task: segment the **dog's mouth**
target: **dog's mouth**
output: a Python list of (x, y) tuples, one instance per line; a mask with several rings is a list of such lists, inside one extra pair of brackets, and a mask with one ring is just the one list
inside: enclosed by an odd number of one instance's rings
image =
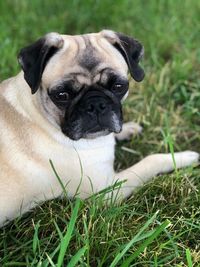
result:
[(97, 137), (106, 135), (112, 132), (117, 133), (121, 132), (123, 119), (122, 118), (121, 102), (111, 93), (107, 91), (91, 90), (85, 94), (77, 101), (66, 111), (65, 118), (61, 126), (62, 132), (72, 140), (78, 140), (82, 138), (89, 139), (93, 139)]
[[(66, 125), (63, 125), (61, 129), (63, 133), (71, 139), (76, 141), (82, 138), (87, 139), (93, 139), (100, 136), (104, 136), (109, 134), (113, 132), (115, 133), (119, 133), (121, 131), (122, 127), (122, 119), (119, 119), (118, 117), (114, 112), (110, 119), (110, 116), (108, 116), (107, 121), (107, 125), (105, 124), (100, 124), (96, 123), (93, 121), (88, 121), (87, 117), (83, 117), (76, 120), (71, 124), (66, 127)], [(92, 124), (93, 126), (91, 127), (87, 127)]]

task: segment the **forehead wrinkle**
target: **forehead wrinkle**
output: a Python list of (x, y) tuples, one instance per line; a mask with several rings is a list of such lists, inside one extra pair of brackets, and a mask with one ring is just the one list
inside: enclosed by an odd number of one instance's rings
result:
[(76, 40), (77, 38), (77, 42), (78, 40), (80, 50), (84, 50), (86, 47), (85, 38), (84, 40), (84, 35), (78, 35), (74, 36), (75, 38)]
[(90, 40), (91, 36), (85, 35), (82, 36), (82, 37), (85, 43), (85, 47), (81, 52), (79, 56), (79, 60), (78, 61), (80, 65), (81, 66), (85, 69), (86, 69), (91, 72), (98, 64), (99, 66), (100, 60), (97, 54), (96, 49), (93, 45), (92, 42), (92, 40)]
[(81, 75), (77, 75), (76, 78), (77, 81), (81, 84), (87, 85), (91, 85), (92, 81), (92, 79), (90, 77)]
[[(126, 76), (127, 74), (127, 66), (124, 60), (123, 61), (117, 51), (108, 43), (106, 39), (101, 36), (94, 35), (90, 35), (68, 36), (64, 36), (65, 42), (69, 45), (62, 49), (53, 57), (47, 65), (43, 74), (42, 80), (47, 88), (53, 83), (54, 84), (58, 83), (59, 84), (66, 80), (73, 80), (78, 83), (85, 83), (87, 84), (96, 83), (100, 81), (106, 82), (109, 72), (117, 72), (121, 75)], [(92, 54), (99, 58), (99, 61), (97, 65), (93, 66), (91, 70), (90, 70), (79, 64), (79, 58), (83, 55), (86, 59), (90, 59)], [(105, 69), (108, 71), (104, 73)], [(85, 48), (89, 48), (88, 50)]]
[(63, 83), (64, 83), (68, 80), (61, 79), (59, 80), (57, 80), (53, 82), (49, 89), (52, 90), (56, 87), (61, 86), (59, 85), (63, 85)]
[(78, 41), (77, 38), (74, 38), (75, 43), (77, 48), (76, 51), (75, 59), (78, 55), (80, 50), (80, 46)]
[(103, 51), (106, 55), (110, 56), (110, 51), (108, 51), (108, 47), (105, 47), (105, 42), (103, 46), (102, 41), (106, 40), (102, 38), (98, 38), (95, 40), (97, 44), (96, 46), (99, 52), (102, 53), (102, 49)]
[[(104, 58), (105, 62), (110, 63), (110, 58), (112, 61), (113, 66), (117, 67), (118, 69), (122, 69), (122, 66), (125, 67), (125, 72), (123, 73), (126, 73), (128, 69), (125, 59), (123, 57), (116, 48), (112, 47), (114, 46), (104, 38), (100, 37), (101, 38), (96, 38), (97, 46), (97, 48), (101, 54)], [(112, 54), (112, 59), (111, 57)]]
[(66, 75), (61, 79), (56, 81), (53, 85), (52, 87), (56, 87), (57, 86), (62, 85), (67, 82), (71, 82), (70, 81), (76, 85), (78, 84), (82, 85), (83, 84), (89, 85), (91, 84), (91, 80), (92, 80), (90, 76), (89, 78), (89, 75), (85, 73), (81, 72), (72, 72), (74, 73), (70, 73)]
[(77, 38), (73, 38), (73, 36), (66, 36), (65, 40), (68, 45), (66, 48), (67, 49), (61, 50), (62, 56), (62, 57), (66, 57), (67, 56), (70, 60), (74, 58), (78, 55), (80, 48), (80, 43), (79, 43)]

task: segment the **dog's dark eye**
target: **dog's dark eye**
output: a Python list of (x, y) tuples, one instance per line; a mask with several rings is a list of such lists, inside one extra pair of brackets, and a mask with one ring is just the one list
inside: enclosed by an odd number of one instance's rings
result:
[(120, 83), (121, 82), (116, 82), (112, 87), (112, 91), (116, 94), (121, 95), (125, 94), (128, 89), (128, 82), (124, 82)]
[(66, 92), (57, 92), (54, 96), (55, 100), (65, 102), (63, 101), (67, 101), (69, 98), (69, 94)]
[(114, 88), (120, 90), (118, 89), (122, 89), (124, 85), (122, 84), (116, 84), (115, 83)]

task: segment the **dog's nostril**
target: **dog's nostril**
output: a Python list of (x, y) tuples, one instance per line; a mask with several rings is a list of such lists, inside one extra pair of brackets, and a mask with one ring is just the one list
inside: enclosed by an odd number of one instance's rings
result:
[(92, 113), (94, 112), (95, 108), (93, 104), (89, 104), (91, 105), (88, 105), (87, 110), (87, 112)]
[(91, 114), (95, 113), (99, 113), (106, 112), (104, 111), (108, 108), (107, 107), (106, 103), (102, 102), (95, 102), (93, 103), (89, 103), (86, 108), (86, 112)]
[(106, 104), (104, 103), (100, 103), (99, 105), (99, 109), (102, 111), (104, 111), (106, 108)]

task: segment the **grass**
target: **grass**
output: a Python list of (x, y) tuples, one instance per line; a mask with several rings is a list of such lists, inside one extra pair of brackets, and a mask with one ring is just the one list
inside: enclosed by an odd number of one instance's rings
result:
[[(179, 151), (187, 149), (200, 151), (200, 79), (199, 75), (200, 63), (200, 52), (199, 41), (200, 23), (199, 19), (200, 9), (200, 2), (187, 0), (165, 1), (153, 0), (147, 1), (141, 0), (129, 1), (116, 0), (60, 1), (56, 0), (42, 1), (9, 0), (0, 2), (0, 49), (1, 53), (0, 68), (0, 80), (4, 79), (14, 75), (19, 71), (16, 58), (19, 49), (47, 32), (55, 31), (73, 34), (97, 31), (107, 27), (136, 37), (144, 44), (146, 53), (143, 63), (146, 73), (146, 79), (140, 84), (130, 81), (130, 95), (124, 105), (125, 120), (135, 120), (145, 127), (142, 135), (134, 138), (129, 142), (117, 144), (116, 159), (115, 165), (117, 169), (125, 168), (149, 154), (157, 152)], [(102, 202), (102, 196), (104, 192), (84, 202), (80, 201), (70, 201), (65, 198), (47, 202), (0, 230), (0, 266), (85, 266), (182, 266), (200, 266), (200, 169), (191, 167), (166, 175), (160, 176), (139, 189), (134, 195), (120, 205), (113, 204), (106, 208)]]

